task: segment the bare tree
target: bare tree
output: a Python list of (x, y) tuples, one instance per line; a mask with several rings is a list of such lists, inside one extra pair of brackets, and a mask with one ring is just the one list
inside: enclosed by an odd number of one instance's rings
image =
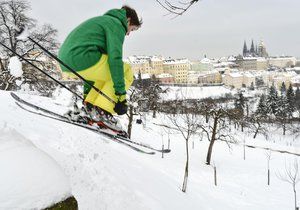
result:
[[(205, 124), (203, 124), (200, 126), (204, 133), (206, 133), (207, 138), (210, 142), (207, 154), (206, 163), (208, 165), (210, 165), (213, 148), (215, 141), (219, 140), (222, 141), (229, 142), (233, 143), (235, 141), (233, 136), (230, 131), (228, 124), (226, 124), (226, 118), (230, 115), (229, 111), (228, 111), (221, 107), (217, 107), (215, 106), (213, 107), (209, 107), (209, 109), (203, 109), (202, 111), (210, 116), (209, 121)], [(228, 146), (230, 146), (229, 143)]]
[(127, 115), (128, 119), (128, 123), (127, 132), (129, 139), (131, 136), (132, 129), (134, 117), (135, 115), (139, 115), (139, 112), (140, 110), (138, 106), (139, 101), (142, 100), (142, 96), (140, 92), (141, 91), (134, 87), (133, 87), (131, 88), (130, 88), (128, 92), (129, 92), (129, 98), (128, 105), (129, 103), (128, 110), (129, 108)]
[[(30, 41), (17, 38), (19, 33), (22, 29), (26, 28), (30, 37), (34, 39), (42, 45), (48, 50), (55, 53), (58, 48), (58, 44), (56, 38), (57, 30), (52, 27), (51, 25), (47, 24), (39, 27), (36, 20), (28, 16), (27, 13), (30, 9), (30, 5), (27, 1), (21, 0), (2, 0), (0, 3), (0, 41), (14, 51), (28, 59), (32, 61), (37, 62), (35, 63), (44, 69), (46, 63), (38, 59), (42, 56), (42, 51)], [(10, 74), (7, 67), (8, 63), (8, 59), (15, 55), (12, 52), (2, 47), (1, 46), (0, 50), (1, 81), (2, 85), (0, 87), (2, 89), (11, 89), (15, 87), (14, 85), (16, 78)], [(29, 69), (24, 75), (24, 82), (33, 81), (37, 75), (42, 76), (36, 73), (36, 70), (33, 74)]]
[(299, 178), (298, 162), (296, 158), (294, 161), (293, 168), (291, 168), (291, 165), (288, 169), (286, 165), (285, 172), (285, 174), (284, 175), (280, 174), (278, 176), (280, 179), (291, 184), (293, 189), (294, 197), (294, 204), (295, 210), (299, 210), (299, 208), (297, 206), (297, 193), (296, 186), (300, 179)]
[(182, 187), (182, 191), (185, 192), (187, 187), (189, 168), (189, 141), (192, 136), (196, 134), (199, 128), (200, 121), (200, 117), (194, 113), (190, 113), (184, 112), (183, 114), (169, 115), (168, 117), (172, 125), (173, 124), (174, 125), (176, 130), (181, 134), (185, 141), (186, 157), (186, 162), (184, 175), (184, 179)]
[(173, 2), (175, 1), (171, 1), (163, 0), (165, 1), (160, 0), (156, 0), (156, 3), (157, 1), (159, 5), (169, 12), (169, 14), (173, 14), (177, 16), (183, 15), (190, 7), (199, 1), (200, 0), (193, 0), (179, 1)]
[(264, 124), (264, 122), (262, 122), (266, 119), (264, 117), (256, 114), (253, 114), (249, 119), (248, 128), (249, 128), (248, 132), (250, 133), (254, 133), (253, 138), (255, 139), (259, 133), (263, 135), (267, 138), (268, 134), (268, 130)]

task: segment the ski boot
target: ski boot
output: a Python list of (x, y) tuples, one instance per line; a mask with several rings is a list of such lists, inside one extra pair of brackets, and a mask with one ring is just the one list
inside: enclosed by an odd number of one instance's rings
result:
[(73, 110), (70, 110), (63, 115), (69, 119), (69, 120), (80, 123), (88, 124), (89, 120), (89, 118), (88, 114), (85, 109), (84, 107), (79, 108), (77, 104), (75, 102), (73, 105)]

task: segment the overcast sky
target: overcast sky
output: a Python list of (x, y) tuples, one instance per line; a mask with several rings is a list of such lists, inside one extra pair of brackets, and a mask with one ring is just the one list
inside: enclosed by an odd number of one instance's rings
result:
[(193, 60), (202, 58), (205, 54), (209, 57), (217, 57), (240, 54), (242, 50), (244, 39), (250, 48), (251, 38), (256, 42), (263, 40), (270, 55), (292, 55), (300, 58), (300, 0), (204, 0), (197, 3), (186, 13), (182, 16), (172, 19), (171, 16), (164, 16), (168, 13), (159, 6), (155, 0), (60, 0), (53, 0), (49, 1), (37, 0), (29, 0), (32, 8), (30, 15), (41, 23), (51, 23), (58, 31), (58, 38), (61, 43), (71, 30), (86, 19), (103, 14), (108, 10), (114, 8), (120, 8), (124, 3), (134, 8), (143, 19), (144, 24), (140, 30), (133, 32), (130, 36), (126, 38), (124, 45), (124, 57), (131, 55), (162, 55), (166, 57), (170, 56), (176, 58), (180, 58), (185, 57)]

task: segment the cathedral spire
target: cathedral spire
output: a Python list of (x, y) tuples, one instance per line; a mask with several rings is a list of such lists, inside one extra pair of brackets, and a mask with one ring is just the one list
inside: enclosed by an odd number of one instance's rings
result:
[(244, 57), (247, 56), (248, 52), (247, 45), (246, 46), (246, 41), (244, 41), (243, 54)]
[(254, 43), (252, 38), (252, 41), (250, 51), (251, 55), (254, 56), (255, 52)]

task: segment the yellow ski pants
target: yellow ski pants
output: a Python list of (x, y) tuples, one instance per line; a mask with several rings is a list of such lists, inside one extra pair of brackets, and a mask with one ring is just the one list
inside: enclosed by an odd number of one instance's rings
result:
[[(103, 93), (116, 102), (117, 102), (118, 98), (115, 94), (115, 91), (113, 87), (113, 82), (111, 77), (110, 70), (108, 62), (108, 56), (102, 53), (101, 59), (94, 65), (87, 69), (81, 71), (77, 71), (77, 73), (87, 80), (94, 82), (94, 86), (103, 92)], [(103, 96), (98, 93), (92, 88), (88, 93), (85, 101), (90, 103), (103, 109), (113, 114), (115, 113), (113, 109), (114, 109), (115, 104), (114, 104)], [(133, 81), (133, 73), (129, 64), (124, 63), (124, 74), (125, 86), (126, 92), (131, 85)], [(78, 77), (71, 72), (63, 72), (74, 79)]]

